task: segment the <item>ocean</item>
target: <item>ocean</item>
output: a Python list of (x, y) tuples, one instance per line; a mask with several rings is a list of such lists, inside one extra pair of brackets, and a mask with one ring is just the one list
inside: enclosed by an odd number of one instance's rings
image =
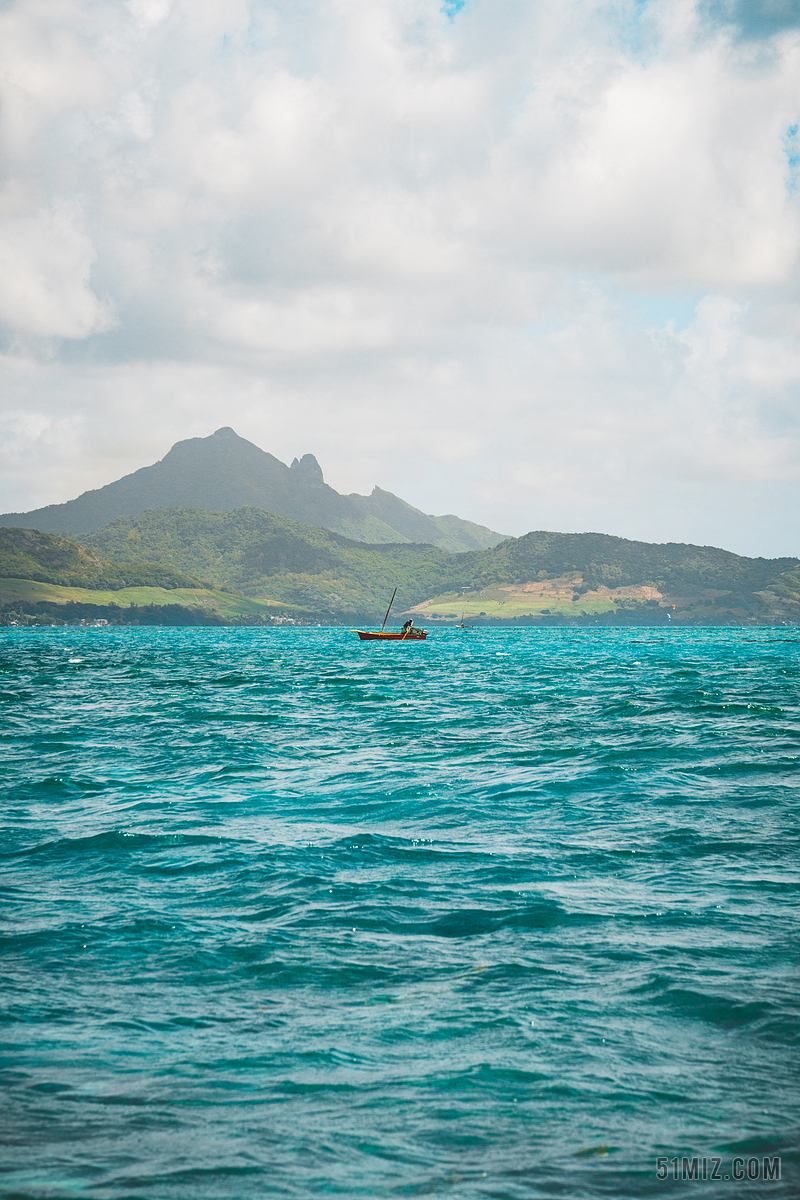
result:
[(346, 629), (3, 629), (0, 634), (3, 709), (1, 1195), (7, 1199), (180, 1200), (334, 1197), (524, 1198), (800, 1196), (800, 1067), (798, 967), (800, 629), (436, 629), (425, 644), (365, 644)]

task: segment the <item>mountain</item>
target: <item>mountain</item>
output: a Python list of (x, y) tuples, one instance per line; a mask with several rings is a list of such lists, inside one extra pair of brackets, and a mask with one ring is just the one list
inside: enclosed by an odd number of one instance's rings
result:
[(535, 580), (542, 571), (547, 578), (578, 572), (584, 592), (603, 585), (612, 588), (626, 585), (647, 584), (669, 588), (708, 588), (720, 590), (758, 590), (783, 573), (799, 566), (798, 558), (765, 559), (744, 557), (720, 548), (677, 543), (653, 544), (597, 533), (567, 534), (536, 530), (518, 538), (507, 539), (497, 548), (474, 555), (474, 579), (484, 584), (509, 583)]
[(122, 557), (176, 568), (191, 573), (217, 587), (234, 588), (248, 596), (264, 597), (303, 608), (329, 620), (373, 619), (384, 610), (394, 587), (398, 585), (397, 608), (417, 604), (451, 584), (467, 583), (474, 553), (451, 554), (434, 546), (405, 543), (366, 544), (254, 508), (215, 513), (196, 508), (151, 510), (135, 516), (121, 518), (81, 539), (90, 548), (111, 559)]
[[(398, 587), (395, 616), (412, 610), (425, 622), (457, 621), (464, 612), (473, 621), (544, 623), (571, 621), (618, 624), (800, 624), (800, 559), (750, 559), (716, 548), (673, 543), (651, 544), (598, 534), (563, 534), (539, 530), (487, 550), (454, 554), (431, 545), (405, 543), (367, 544), (249, 506), (224, 513), (195, 508), (169, 508), (121, 517), (77, 542), (31, 529), (0, 528), (0, 599), (32, 601), (80, 600), (91, 605), (91, 591), (79, 595), (56, 594), (56, 585), (93, 590), (99, 601), (103, 591), (120, 596), (120, 601), (201, 608), (221, 619), (250, 620), (290, 613), (305, 621), (331, 623), (380, 620), (393, 589)], [(134, 587), (151, 591), (133, 596)], [(18, 580), (33, 581), (20, 590)]]
[(123, 517), (82, 539), (87, 546), (108, 557), (171, 566), (219, 586), (233, 587), (247, 595), (299, 606), (325, 620), (379, 619), (393, 588), (398, 585), (397, 613), (413, 608), (427, 619), (458, 619), (463, 611), (478, 619), (593, 620), (665, 623), (668, 618), (695, 624), (800, 622), (800, 559), (750, 559), (716, 548), (673, 543), (652, 544), (599, 534), (566, 534), (537, 531), (482, 551), (453, 554), (429, 545), (400, 544), (368, 545), (251, 508), (215, 513), (194, 509), (151, 510), (133, 517)]
[(342, 495), (326, 484), (316, 458), (308, 453), (288, 466), (226, 427), (205, 438), (193, 438), (176, 443), (162, 460), (73, 500), (27, 512), (0, 515), (0, 526), (36, 529), (55, 534), (75, 534), (95, 531), (121, 516), (136, 515), (149, 509), (198, 508), (219, 513), (250, 506), (309, 525), (327, 529), (356, 541), (376, 543), (428, 543), (453, 552), (483, 549), (498, 544), (504, 536), (454, 516), (429, 516), (392, 494), (376, 487), (370, 496)]
[(456, 557), (460, 561), (469, 560), (470, 588), (450, 591), (413, 608), (421, 619), (458, 619), (459, 615), (499, 622), (577, 620), (592, 623), (706, 624), (800, 624), (800, 560), (793, 558), (772, 559), (748, 558), (714, 547), (678, 543), (650, 544), (597, 533), (573, 534), (535, 531), (486, 551)]
[(309, 621), (308, 614), (303, 610), (208, 587), (173, 566), (145, 561), (138, 563), (114, 562), (71, 540), (34, 530), (0, 528), (0, 626), (38, 624), (59, 625), (101, 620), (103, 624), (144, 625), (172, 625), (271, 624), (293, 618)]

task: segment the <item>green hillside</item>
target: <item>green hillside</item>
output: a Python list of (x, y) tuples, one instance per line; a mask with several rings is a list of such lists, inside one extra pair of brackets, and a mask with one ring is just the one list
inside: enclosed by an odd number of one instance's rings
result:
[(34, 581), (0, 578), (0, 601), (7, 603), (21, 601), (26, 602), (75, 603), (117, 607), (174, 605), (203, 608), (217, 612), (226, 617), (256, 615), (266, 613), (276, 605), (268, 600), (251, 598), (209, 589), (165, 589), (157, 587), (133, 587), (116, 590), (91, 589), (44, 584)]
[(432, 546), (397, 543), (370, 545), (252, 508), (242, 508), (232, 512), (214, 513), (197, 509), (161, 509), (119, 519), (100, 530), (81, 536), (84, 544), (106, 556), (172, 566), (197, 575), (218, 587), (232, 587), (250, 596), (266, 596), (338, 619), (373, 618), (384, 610), (394, 587), (398, 586), (397, 608), (409, 607), (442, 590), (443, 583), (468, 581), (472, 554), (453, 555)]
[[(176, 567), (220, 586), (233, 587), (250, 596), (268, 596), (336, 620), (377, 619), (392, 591), (398, 585), (397, 614), (413, 609), (436, 620), (458, 620), (463, 610), (479, 619), (586, 619), (665, 620), (668, 605), (673, 619), (704, 623), (800, 620), (800, 564), (797, 559), (751, 559), (718, 549), (673, 543), (656, 545), (599, 534), (565, 534), (537, 531), (486, 550), (455, 554), (427, 545), (367, 545), (249, 507), (217, 514), (195, 509), (153, 511), (120, 519), (82, 539), (86, 545), (110, 557)], [(554, 580), (548, 596), (519, 591), (526, 583)]]
[(100, 588), (115, 590), (131, 587), (147, 587), (165, 589), (202, 587), (199, 581), (170, 564), (117, 562), (106, 561), (96, 552), (68, 539), (28, 529), (0, 528), (0, 578), (15, 578), (82, 588)]
[(750, 559), (721, 549), (676, 543), (650, 544), (597, 533), (569, 534), (535, 531), (516, 539), (508, 539), (496, 547), (474, 555), (474, 582), (481, 585), (518, 582), (545, 577), (553, 578), (576, 572), (582, 576), (582, 589), (587, 592), (601, 585), (611, 588), (635, 584), (649, 584), (670, 589), (690, 587), (755, 591), (765, 587), (783, 572), (798, 566), (798, 558)]
[(183, 606), (200, 615), (239, 622), (294, 615), (299, 620), (350, 623), (379, 620), (394, 588), (398, 587), (395, 616), (413, 610), (420, 620), (455, 622), (465, 613), (472, 621), (561, 623), (565, 621), (715, 624), (800, 622), (800, 562), (796, 559), (750, 559), (714, 548), (677, 544), (654, 545), (605, 535), (535, 532), (487, 550), (455, 554), (429, 545), (395, 543), (370, 545), (250, 507), (228, 512), (166, 508), (119, 519), (102, 529), (82, 536), (83, 545), (55, 536), (17, 529), (0, 529), (0, 604), (87, 603), (91, 593), (96, 605)]
[(313, 619), (305, 609), (206, 587), (193, 576), (169, 564), (142, 562), (111, 562), (95, 551), (68, 539), (36, 531), (13, 528), (0, 528), (0, 624), (24, 624), (103, 619), (112, 623), (165, 624), (273, 623), (277, 619)]
[(80, 588), (13, 578), (0, 578), (0, 624), (56, 623), (103, 620), (113, 624), (175, 624), (209, 625), (229, 623), (240, 624), (270, 624), (288, 619), (311, 620), (311, 614), (263, 599), (258, 599), (202, 588), (185, 589), (181, 588), (135, 587), (112, 590)]

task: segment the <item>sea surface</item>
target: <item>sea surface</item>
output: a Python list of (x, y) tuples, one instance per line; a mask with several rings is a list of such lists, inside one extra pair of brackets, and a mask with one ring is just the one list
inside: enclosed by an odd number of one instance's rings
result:
[[(348, 629), (4, 629), (0, 634), (3, 784), (0, 1135), (0, 1195), (7, 1197), (172, 1200), (333, 1197), (523, 1198), (800, 1196), (799, 938), (800, 629), (437, 629), (425, 644), (361, 644)], [(719, 1181), (681, 1179), (694, 1160), (720, 1160)], [(763, 1180), (763, 1159), (781, 1158), (781, 1180)]]

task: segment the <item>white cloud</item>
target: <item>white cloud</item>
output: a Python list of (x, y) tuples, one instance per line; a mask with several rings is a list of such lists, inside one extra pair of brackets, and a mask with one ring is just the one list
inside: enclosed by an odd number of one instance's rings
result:
[(108, 306), (100, 302), (91, 290), (89, 276), (95, 256), (91, 241), (77, 226), (75, 218), (67, 210), (52, 210), (6, 219), (0, 229), (0, 318), (13, 332), (45, 338), (83, 339), (91, 334), (111, 328), (112, 320)]
[[(800, 551), (800, 527), (789, 510), (800, 473), (797, 263), (800, 229), (789, 151), (800, 114), (800, 33), (790, 22), (732, 23), (739, 10), (694, 2), (640, 5), (632, 0), (471, 0), (451, 21), (435, 0), (137, 0), (18, 0), (0, 13), (0, 129), (8, 181), (0, 197), (0, 319), (6, 331), (5, 379), (9, 418), (30, 452), (10, 458), (3, 509), (62, 499), (162, 455), (173, 440), (230, 424), (283, 458), (314, 450), (335, 487), (366, 490), (377, 482), (432, 511), (454, 510), (512, 533), (546, 525), (708, 541)], [(636, 311), (646, 293), (667, 313), (673, 298), (691, 294), (698, 309), (686, 328)], [(748, 527), (747, 508), (771, 512), (772, 527)]]

